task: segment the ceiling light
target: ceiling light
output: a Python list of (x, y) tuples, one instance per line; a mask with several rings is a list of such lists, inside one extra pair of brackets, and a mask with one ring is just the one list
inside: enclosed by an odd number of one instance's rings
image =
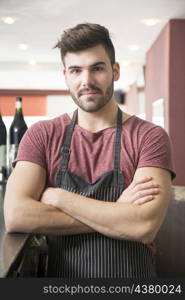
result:
[(153, 26), (161, 22), (161, 20), (153, 18), (148, 18), (150, 19), (144, 19), (140, 21), (145, 24), (147, 26)]
[(128, 48), (132, 51), (138, 51), (140, 47), (137, 45), (129, 45)]
[(24, 51), (28, 49), (28, 45), (26, 44), (19, 44), (18, 46), (20, 50)]
[(2, 17), (2, 21), (7, 24), (13, 24), (15, 22), (15, 18), (9, 17)]
[(35, 65), (36, 63), (37, 62), (33, 59), (32, 58), (29, 62), (30, 65)]

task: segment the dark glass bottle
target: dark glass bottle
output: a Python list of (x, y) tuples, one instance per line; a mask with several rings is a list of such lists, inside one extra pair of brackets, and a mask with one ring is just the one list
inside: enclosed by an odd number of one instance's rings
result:
[(23, 136), (27, 129), (28, 128), (24, 119), (22, 108), (22, 99), (21, 97), (17, 97), (16, 100), (16, 110), (14, 118), (12, 123), (10, 127), (9, 134), (9, 172), (11, 172), (12, 168), (12, 163), (16, 157), (17, 156), (18, 148), (18, 147)]
[(3, 182), (5, 180), (6, 174), (6, 169), (7, 161), (6, 163), (7, 146), (7, 134), (6, 127), (2, 119), (1, 112), (0, 113), (0, 182)]

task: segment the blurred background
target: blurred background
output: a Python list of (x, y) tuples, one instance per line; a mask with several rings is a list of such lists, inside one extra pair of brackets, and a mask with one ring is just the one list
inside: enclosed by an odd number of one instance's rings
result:
[(53, 49), (63, 30), (76, 25), (77, 23), (88, 22), (98, 23), (105, 26), (109, 29), (116, 52), (116, 60), (120, 63), (121, 71), (121, 77), (115, 84), (115, 93), (118, 104), (125, 111), (162, 126), (168, 133), (172, 141), (174, 151), (173, 155), (177, 177), (174, 182), (177, 185), (185, 185), (185, 140), (183, 136), (185, 125), (185, 54), (185, 0), (157, 0), (153, 1), (143, 0), (99, 0), (75, 0), (0, 0), (0, 108), (3, 119), (8, 131), (15, 112), (15, 100), (17, 96), (23, 98), (23, 113), (28, 127), (38, 120), (52, 118), (61, 114), (75, 109), (75, 105), (69, 95), (62, 72), (62, 65), (58, 49)]

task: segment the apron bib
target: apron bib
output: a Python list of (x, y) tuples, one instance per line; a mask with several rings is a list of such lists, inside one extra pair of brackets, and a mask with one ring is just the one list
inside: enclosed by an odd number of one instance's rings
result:
[[(97, 232), (80, 234), (70, 235), (47, 235), (48, 247), (48, 270), (47, 277), (72, 278), (146, 278), (155, 277), (155, 259), (153, 254), (147, 245), (139, 242), (126, 240), (119, 240), (111, 238)], [(70, 154), (70, 148), (72, 135), (77, 119), (77, 109), (74, 113), (71, 122), (67, 128), (63, 145), (61, 152), (62, 156), (61, 165), (57, 174), (57, 187), (79, 194), (99, 200), (103, 201), (116, 202), (124, 189), (124, 178), (123, 173), (120, 169), (121, 136), (122, 126), (122, 112), (118, 107), (117, 124), (115, 132), (114, 159), (114, 169), (107, 172), (100, 176), (95, 182), (91, 183), (68, 170), (68, 165)]]

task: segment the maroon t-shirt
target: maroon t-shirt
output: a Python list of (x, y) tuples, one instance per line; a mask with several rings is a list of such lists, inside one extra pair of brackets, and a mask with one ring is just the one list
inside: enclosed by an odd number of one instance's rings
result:
[[(149, 122), (141, 119), (135, 116), (131, 116), (130, 118), (123, 122), (122, 126), (121, 149), (121, 170), (123, 170), (125, 178), (125, 188), (130, 184), (133, 179), (136, 169), (142, 167), (159, 167), (170, 171), (173, 179), (175, 175), (172, 163), (171, 152), (171, 144), (168, 136), (164, 129)], [(57, 171), (60, 165), (61, 157), (60, 150), (63, 143), (65, 130), (71, 120), (67, 113), (59, 117), (49, 120), (37, 122), (28, 129), (23, 138), (19, 147), (18, 155), (13, 164), (14, 167), (17, 161), (28, 161), (38, 164), (47, 170), (47, 186), (55, 186), (56, 177)], [(104, 173), (114, 168), (114, 153), (115, 131), (115, 126), (107, 128), (97, 132), (92, 133), (76, 124), (73, 134), (71, 144), (71, 151), (69, 163), (69, 170), (80, 176), (89, 182), (93, 182)]]

